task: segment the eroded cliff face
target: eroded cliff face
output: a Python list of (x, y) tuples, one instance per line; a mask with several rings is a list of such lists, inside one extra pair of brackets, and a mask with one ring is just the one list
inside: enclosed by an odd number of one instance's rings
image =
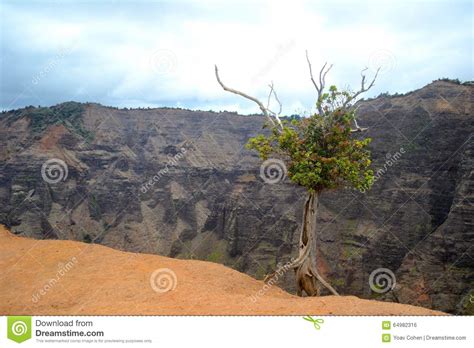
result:
[[(67, 103), (58, 106), (45, 118), (30, 108), (2, 114), (0, 121), (0, 221), (18, 234), (39, 238), (70, 239), (97, 243), (128, 251), (158, 254), (182, 258), (203, 259), (222, 263), (261, 279), (280, 262), (284, 263), (295, 255), (305, 191), (285, 180), (276, 184), (265, 183), (260, 176), (260, 162), (256, 155), (244, 148), (247, 139), (262, 131), (263, 117), (175, 109), (121, 110), (90, 104)], [(473, 213), (473, 87), (446, 82), (436, 82), (407, 95), (379, 98), (359, 103), (359, 123), (369, 128), (377, 180), (373, 188), (364, 194), (348, 190), (324, 193), (319, 218), (321, 229), (319, 241), (321, 270), (340, 293), (420, 305), (454, 313), (473, 313), (472, 292), (474, 286)], [(395, 289), (383, 295), (373, 291), (369, 284), (369, 275), (378, 268), (389, 268), (397, 277)], [(67, 165), (67, 174), (55, 184), (56, 178), (45, 180), (41, 169), (49, 159), (60, 159)], [(294, 291), (293, 274), (289, 271), (278, 283), (290, 291)], [(36, 122), (40, 116), (47, 120), (45, 128)]]

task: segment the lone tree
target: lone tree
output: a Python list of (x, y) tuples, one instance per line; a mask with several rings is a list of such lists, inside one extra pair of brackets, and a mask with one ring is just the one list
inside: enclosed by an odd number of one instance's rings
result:
[[(357, 91), (340, 91), (334, 85), (326, 89), (326, 76), (332, 67), (325, 64), (320, 71), (318, 81), (314, 79), (311, 62), (306, 51), (306, 58), (311, 80), (317, 92), (316, 111), (313, 115), (289, 121), (280, 118), (282, 108), (272, 82), (269, 86), (270, 90), (266, 106), (256, 98), (235, 89), (226, 86), (221, 80), (217, 66), (215, 68), (216, 79), (223, 89), (255, 102), (265, 116), (267, 121), (264, 127), (270, 127), (268, 134), (261, 134), (249, 140), (247, 148), (258, 151), (260, 158), (265, 161), (271, 157), (284, 161), (291, 182), (306, 188), (307, 196), (303, 209), (303, 218), (299, 240), (299, 254), (290, 266), (296, 271), (297, 294), (302, 297), (303, 291), (309, 296), (320, 296), (320, 283), (335, 295), (339, 294), (318, 272), (317, 261), (317, 216), (321, 194), (324, 190), (350, 187), (363, 191), (370, 187), (374, 179), (373, 172), (370, 168), (371, 156), (367, 148), (371, 138), (355, 137), (354, 132), (362, 132), (368, 128), (360, 128), (356, 119), (356, 110), (354, 106), (357, 97), (368, 90), (373, 86), (378, 74), (378, 69), (371, 83), (366, 84), (365, 68), (361, 73), (361, 88)], [(272, 96), (280, 107), (279, 113), (272, 111), (269, 107)]]

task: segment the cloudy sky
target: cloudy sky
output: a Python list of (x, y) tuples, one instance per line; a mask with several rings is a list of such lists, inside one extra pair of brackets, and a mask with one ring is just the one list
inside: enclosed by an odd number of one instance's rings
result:
[(314, 103), (314, 90), (309, 79), (305, 56), (306, 48), (316, 69), (326, 61), (334, 64), (327, 83), (357, 89), (360, 79), (360, 70), (368, 66), (367, 74), (371, 76), (378, 65), (382, 70), (376, 85), (368, 96), (377, 95), (382, 92), (405, 92), (419, 88), (440, 77), (458, 78), (464, 80), (473, 80), (473, 7), (470, 1), (455, 0), (445, 1), (338, 1), (139, 1), (9, 1), (1, 0), (0, 5), (1, 49), (0, 108), (9, 109), (30, 105), (52, 105), (69, 100), (94, 102), (121, 107), (176, 106), (193, 109), (231, 110), (245, 113), (258, 112), (252, 103), (225, 92), (218, 86), (214, 77), (213, 66), (218, 64), (223, 82), (266, 100), (269, 82), (273, 81), (287, 114), (308, 110)]

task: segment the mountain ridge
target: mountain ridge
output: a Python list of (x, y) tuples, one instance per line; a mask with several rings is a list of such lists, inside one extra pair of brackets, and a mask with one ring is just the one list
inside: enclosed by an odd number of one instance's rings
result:
[[(244, 145), (249, 137), (261, 132), (264, 117), (176, 109), (132, 110), (115, 109), (91, 104), (78, 117), (75, 108), (68, 109), (66, 117), (56, 111), (41, 110), (41, 121), (34, 129), (27, 112), (13, 117), (11, 111), (0, 118), (0, 220), (17, 234), (37, 238), (69, 239), (97, 243), (128, 251), (160, 254), (178, 258), (192, 258), (219, 262), (260, 279), (273, 270), (278, 262), (285, 263), (295, 254), (304, 192), (286, 180), (274, 185), (267, 184), (259, 177), (260, 162), (255, 153), (245, 150)], [(359, 102), (359, 125), (369, 128), (367, 135), (373, 139), (374, 170), (383, 170), (371, 191), (364, 194), (347, 190), (323, 193), (320, 217), (320, 268), (340, 293), (425, 306), (452, 313), (467, 314), (474, 310), (468, 296), (474, 285), (472, 214), (472, 170), (473, 86), (438, 81), (403, 96), (377, 98)], [(398, 283), (393, 291), (383, 294), (373, 292), (368, 283), (369, 274), (379, 268), (392, 269)], [(41, 174), (42, 165), (51, 158), (62, 159), (68, 166), (68, 178), (55, 184), (46, 183)], [(279, 284), (290, 292), (294, 291), (293, 275), (288, 272)], [(150, 180), (154, 183), (144, 192), (140, 189)]]
[[(241, 114), (235, 111), (221, 110), (217, 111), (213, 110), (195, 109), (191, 109), (180, 107), (170, 106), (162, 105), (164, 106), (153, 107), (145, 106), (139, 107), (124, 106), (120, 107), (94, 102), (69, 100), (55, 104), (44, 106), (37, 106), (40, 107), (57, 107), (69, 103), (75, 103), (85, 105), (95, 105), (93, 106), (108, 108), (116, 110), (127, 110), (131, 111), (138, 110), (179, 110), (200, 112), (219, 113), (228, 113), (235, 114), (239, 116), (249, 116), (264, 117), (263, 115), (258, 113), (250, 114)], [(377, 96), (365, 98), (361, 98), (358, 102), (368, 101), (383, 97), (390, 98), (404, 97), (417, 92), (429, 86), (440, 84), (449, 84), (463, 86), (474, 86), (474, 81), (468, 80), (462, 82), (458, 79), (444, 78), (440, 78), (433, 81), (422, 87), (403, 93), (395, 93), (391, 94), (388, 92), (381, 93)], [(4, 109), (0, 112), (0, 116), (13, 111), (22, 110), (29, 108), (37, 108), (33, 105), (27, 105), (29, 106), (20, 107), (13, 109)]]

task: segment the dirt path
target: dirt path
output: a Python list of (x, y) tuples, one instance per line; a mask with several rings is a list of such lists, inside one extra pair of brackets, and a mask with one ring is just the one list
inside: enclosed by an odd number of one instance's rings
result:
[[(68, 241), (47, 240), (41, 241), (14, 236), (0, 225), (0, 315), (26, 314), (45, 315), (140, 315), (282, 315), (289, 314), (304, 315), (308, 314), (329, 315), (442, 315), (443, 313), (414, 306), (360, 299), (352, 296), (309, 298), (299, 298), (288, 293), (275, 286), (269, 288), (262, 282), (221, 265), (202, 261), (180, 260), (155, 255), (126, 253), (99, 245)], [(172, 270), (176, 276), (175, 289), (165, 292), (156, 292), (149, 281), (154, 271), (165, 268)], [(153, 285), (159, 290), (167, 285), (165, 278), (161, 284), (156, 276)]]

